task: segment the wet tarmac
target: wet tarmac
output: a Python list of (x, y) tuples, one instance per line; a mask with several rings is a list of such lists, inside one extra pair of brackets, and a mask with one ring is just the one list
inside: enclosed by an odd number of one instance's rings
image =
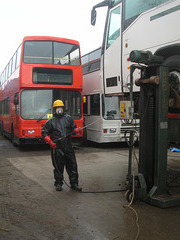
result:
[[(132, 239), (149, 240), (176, 240), (180, 239), (180, 207), (175, 207), (163, 209), (150, 205), (144, 202), (138, 201), (132, 204), (133, 210), (124, 206), (129, 205), (124, 196), (124, 192), (94, 193), (80, 193), (72, 191), (64, 183), (62, 192), (56, 192), (53, 185), (53, 170), (50, 158), (50, 149), (45, 146), (37, 146), (15, 147), (8, 140), (1, 137), (0, 140), (0, 190), (1, 205), (0, 214), (0, 239), (5, 240), (12, 240), (16, 239), (29, 240), (60, 240), (128, 240)], [(124, 145), (120, 144), (110, 145), (95, 145), (92, 144), (84, 146), (76, 146), (75, 150), (79, 171), (79, 183), (84, 191), (125, 190), (125, 182), (127, 174), (128, 164), (128, 148)], [(169, 164), (172, 169), (180, 169), (180, 153), (172, 153), (168, 152), (169, 158)], [(134, 165), (134, 172), (137, 173), (137, 164), (135, 160)], [(68, 184), (68, 177), (65, 171), (64, 177)], [(138, 148), (136, 148), (136, 153), (138, 158)], [(135, 223), (138, 215), (138, 225)], [(136, 237), (139, 230), (139, 238)]]

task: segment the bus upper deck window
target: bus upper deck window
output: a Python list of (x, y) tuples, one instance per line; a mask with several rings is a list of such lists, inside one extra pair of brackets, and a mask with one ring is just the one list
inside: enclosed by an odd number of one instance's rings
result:
[(159, 5), (163, 3), (169, 1), (167, 0), (150, 0), (146, 1), (142, 0), (126, 0), (125, 13), (125, 20), (129, 19), (138, 15), (145, 11), (146, 11)]
[(59, 42), (54, 42), (54, 64), (67, 65), (79, 66), (80, 64), (80, 55), (79, 46), (77, 45), (67, 43)]
[(24, 62), (27, 63), (35, 63), (48, 64), (52, 64), (52, 42), (50, 41), (26, 41), (24, 45)]

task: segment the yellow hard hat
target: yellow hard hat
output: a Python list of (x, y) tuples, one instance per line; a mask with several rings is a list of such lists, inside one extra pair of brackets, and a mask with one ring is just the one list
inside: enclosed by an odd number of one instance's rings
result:
[(58, 107), (64, 107), (64, 104), (62, 100), (56, 100), (55, 102), (54, 100), (53, 107), (53, 108)]

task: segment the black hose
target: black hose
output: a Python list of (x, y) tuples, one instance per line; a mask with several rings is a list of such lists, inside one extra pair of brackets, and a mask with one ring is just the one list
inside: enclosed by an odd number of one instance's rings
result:
[[(71, 188), (63, 178), (63, 182), (64, 182), (66, 186), (75, 191), (81, 193), (107, 193), (118, 192), (122, 192), (127, 191), (123, 189), (115, 190), (108, 190), (94, 191), (79, 191)], [(61, 174), (56, 163), (54, 156), (54, 150), (53, 148), (51, 154), (52, 160), (55, 166), (58, 173)]]
[[(122, 192), (127, 190), (108, 190), (94, 191), (80, 191), (73, 189), (71, 190), (73, 190), (80, 193), (105, 193), (118, 192)], [(66, 185), (68, 187), (71, 189), (71, 188), (64, 179), (63, 181)]]

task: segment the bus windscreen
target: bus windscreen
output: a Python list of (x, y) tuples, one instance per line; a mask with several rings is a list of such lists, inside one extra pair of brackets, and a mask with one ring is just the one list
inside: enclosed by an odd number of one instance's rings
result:
[(22, 118), (27, 120), (31, 119), (37, 119), (41, 118), (42, 115), (44, 117), (41, 119), (48, 119), (48, 115), (52, 115), (52, 105), (55, 100), (60, 99), (64, 102), (65, 108), (64, 106), (64, 111), (72, 116), (74, 120), (79, 119), (81, 119), (82, 115), (81, 100), (81, 95), (78, 91), (74, 91), (58, 89), (38, 89), (34, 90), (24, 90), (21, 92), (21, 96), (20, 98), (21, 102), (20, 109), (21, 116)]

